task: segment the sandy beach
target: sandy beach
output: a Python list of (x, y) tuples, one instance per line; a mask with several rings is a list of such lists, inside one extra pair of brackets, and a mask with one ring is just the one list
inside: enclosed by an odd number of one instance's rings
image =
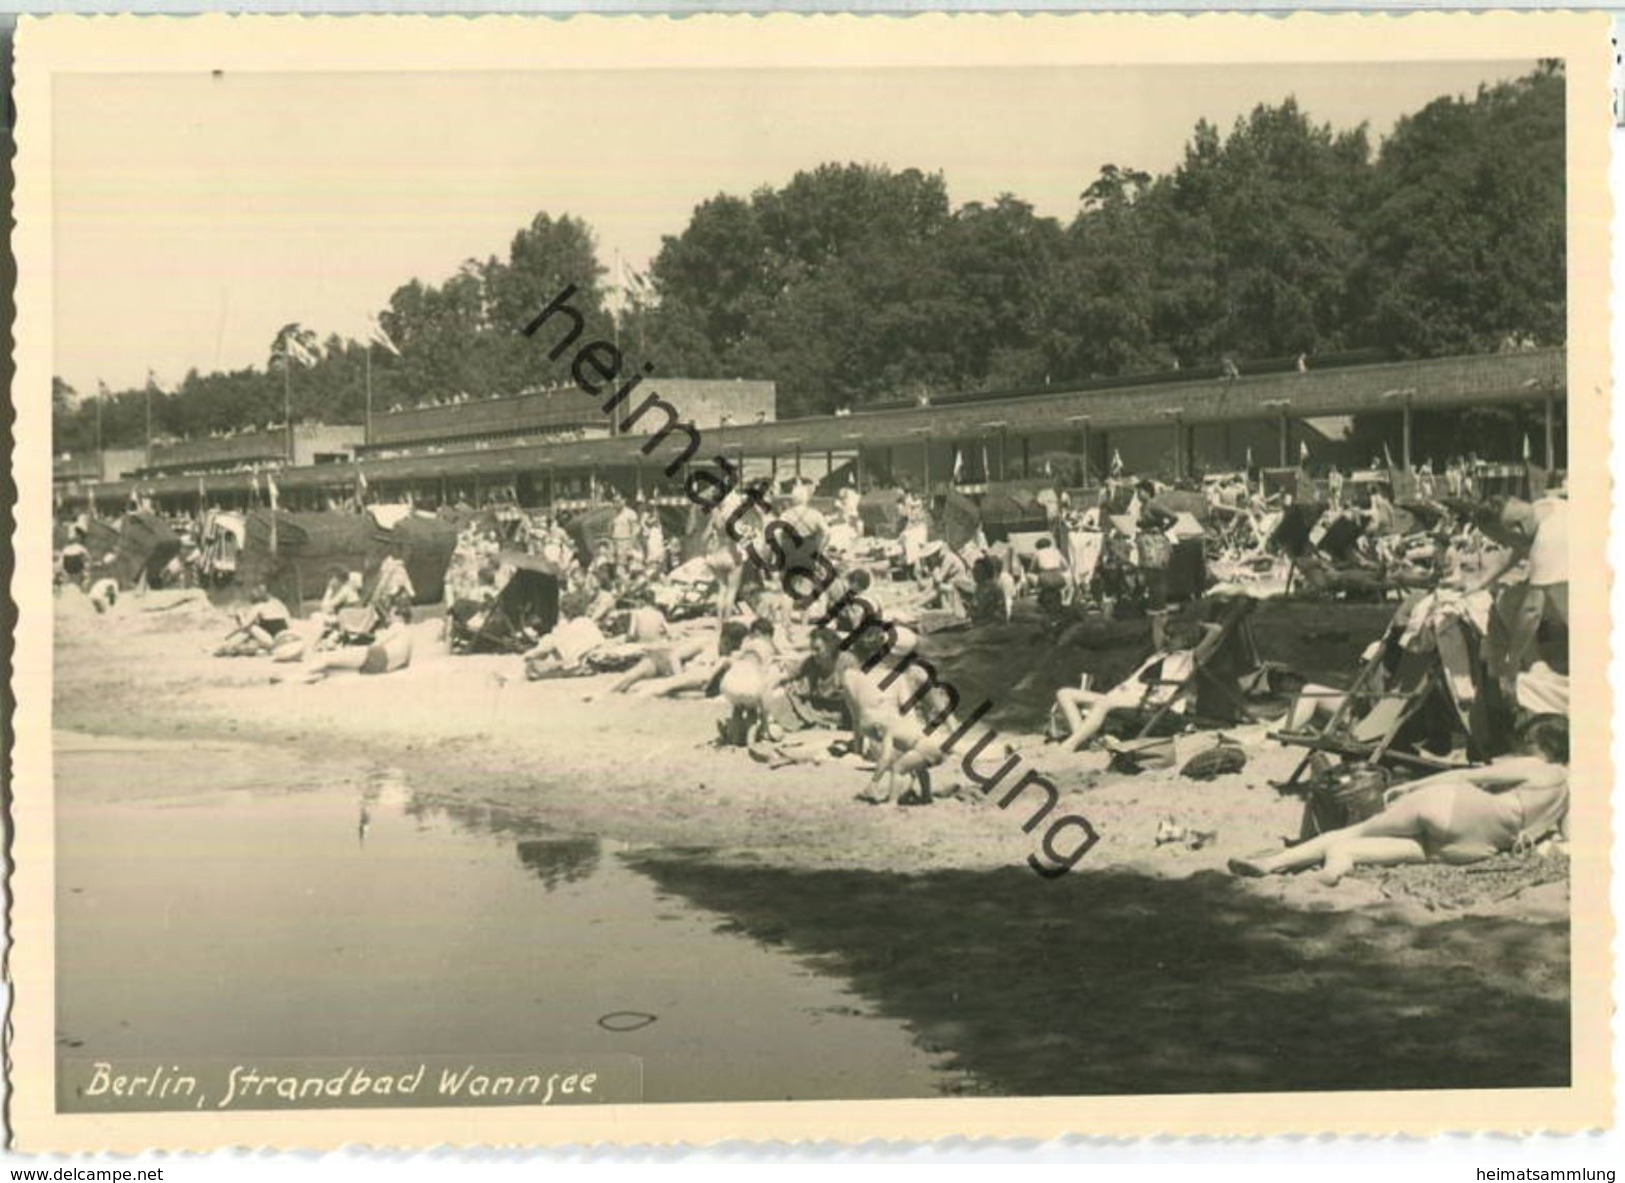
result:
[[(1036, 841), (1020, 830), (1024, 816), (980, 795), (950, 759), (935, 783), (962, 790), (927, 807), (865, 805), (854, 798), (868, 780), (856, 758), (832, 759), (825, 750), (834, 733), (802, 733), (786, 749), (804, 762), (774, 769), (714, 744), (717, 703), (607, 694), (615, 675), (527, 683), (516, 657), (449, 655), (439, 639), (439, 620), (417, 622), (413, 664), (386, 679), (338, 675), (311, 686), (300, 682), (301, 665), (209, 655), (232, 618), (193, 592), (127, 597), (103, 617), (69, 591), (57, 604), (55, 726), (60, 730), (148, 738), (257, 741), (306, 754), (314, 765), (355, 761), (395, 766), (432, 797), (517, 811), (561, 830), (600, 833), (637, 846), (706, 851), (709, 860), (803, 870), (834, 868), (902, 873), (1023, 867)], [(1063, 791), (1058, 810), (1085, 816), (1101, 837), (1072, 874), (1115, 870), (1174, 880), (1223, 869), (1229, 857), (1275, 847), (1299, 828), (1302, 805), (1271, 787), (1289, 774), (1303, 754), (1270, 741), (1264, 724), (1228, 730), (1249, 752), (1244, 771), (1203, 783), (1179, 777), (1178, 766), (1214, 742), (1212, 732), (1179, 736), (1175, 769), (1129, 776), (1108, 771), (1103, 751), (1073, 754), (1002, 723), (1000, 735)], [(1550, 869), (1493, 874), (1443, 867), (1364, 871), (1336, 888), (1322, 888), (1308, 875), (1245, 886), (1312, 909), (1390, 906), (1422, 918), (1461, 911), (1522, 912), (1539, 919), (1567, 912), (1554, 887), (1523, 893), (1520, 888), (1563, 877)], [(1162, 820), (1214, 835), (1200, 850), (1155, 841)], [(1470, 885), (1493, 879), (1498, 890), (1474, 891)]]
[[(1127, 776), (1106, 772), (1102, 753), (1066, 757), (1033, 734), (1008, 737), (1063, 790), (1062, 808), (1086, 816), (1102, 837), (1071, 874), (1045, 881), (1024, 864), (1034, 845), (1016, 817), (972, 791), (925, 806), (869, 806), (853, 799), (868, 778), (845, 760), (770, 769), (739, 750), (712, 746), (717, 704), (604, 696), (612, 676), (526, 683), (516, 658), (451, 657), (438, 642), (439, 621), (419, 621), (412, 667), (383, 679), (341, 676), (304, 686), (298, 666), (208, 656), (230, 618), (200, 598), (173, 592), (126, 598), (103, 617), (70, 592), (57, 604), (55, 722), (58, 732), (217, 745), (234, 761), (274, 746), (278, 767), (292, 754), (321, 777), (386, 767), (442, 808), (499, 811), (564, 832), (600, 836), (661, 890), (728, 919), (725, 926), (841, 979), (951, 1070), (955, 1091), (1001, 1094), (1561, 1085), (1569, 1074), (1567, 864), (1561, 857), (1506, 857), (1477, 866), (1362, 870), (1333, 888), (1306, 876), (1240, 881), (1223, 870), (1228, 857), (1272, 847), (1298, 830), (1301, 805), (1271, 788), (1299, 758), (1251, 729), (1235, 732), (1251, 753), (1244, 772), (1199, 784), (1170, 771)], [(1155, 842), (1161, 819), (1217, 836), (1199, 851)], [(145, 765), (137, 753), (129, 775), (165, 781), (162, 752)], [(1182, 737), (1180, 762), (1212, 739)], [(1509, 1022), (1524, 1034), (1514, 1042), (1500, 1038)]]

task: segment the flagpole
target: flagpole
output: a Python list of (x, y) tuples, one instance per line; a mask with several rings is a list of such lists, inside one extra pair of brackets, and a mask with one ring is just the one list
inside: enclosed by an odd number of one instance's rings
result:
[(153, 382), (153, 377), (150, 369), (145, 392), (145, 417), (146, 435), (145, 466), (150, 469), (152, 457), (152, 431), (151, 408), (151, 397)]
[(99, 381), (95, 407), (95, 432), (97, 459), (97, 472), (99, 480), (106, 480), (105, 453), (104, 449), (102, 412), (105, 399), (105, 388)]
[(371, 352), (372, 344), (370, 340), (365, 345), (365, 389), (366, 399), (364, 437), (364, 444), (370, 446), (371, 440), (373, 405), (371, 370)]
[(288, 340), (284, 339), (284, 402), (286, 439), (285, 444), (285, 462), (291, 466), (293, 462), (293, 427), (291, 415), (291, 353)]

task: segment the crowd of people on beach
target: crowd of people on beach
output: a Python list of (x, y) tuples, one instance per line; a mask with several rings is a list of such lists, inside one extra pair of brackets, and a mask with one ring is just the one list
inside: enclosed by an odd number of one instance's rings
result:
[[(1231, 862), (1237, 875), (1254, 876), (1318, 867), (1332, 881), (1359, 864), (1476, 858), (1541, 841), (1562, 830), (1567, 790), (1567, 503), (1560, 489), (1536, 497), (1492, 496), (1472, 487), (1469, 465), (1451, 463), (1441, 479), (1418, 471), (1407, 498), (1396, 498), (1389, 483), (1327, 468), (1319, 482), (1304, 479), (1269, 489), (1249, 471), (1171, 483), (1121, 473), (1087, 493), (1053, 484), (1031, 492), (1024, 523), (949, 522), (951, 507), (899, 486), (878, 519), (850, 485), (819, 499), (811, 482), (757, 482), (732, 491), (708, 514), (689, 508), (679, 528), (671, 508), (627, 497), (575, 519), (567, 512), (468, 515), (446, 570), (442, 643), (452, 652), (507, 652), (530, 681), (605, 675), (586, 694), (718, 700), (717, 741), (769, 766), (848, 760), (864, 776), (863, 801), (927, 803), (960, 790), (938, 776), (958, 703), (911, 658), (931, 650), (933, 634), (983, 626), (1045, 629), (1060, 650), (1095, 623), (1146, 620), (1144, 658), (1116, 685), (1095, 685), (1088, 661), (1079, 684), (1056, 689), (1048, 738), (1067, 753), (1117, 745), (1113, 720), (1151, 718), (1177, 729), (1198, 724), (1198, 688), (1232, 634), (1217, 604), (1289, 593), (1396, 604), (1389, 642), (1447, 648), (1470, 634), (1518, 736), (1517, 748), (1414, 779), (1433, 757), (1414, 756), (1367, 806), (1287, 849)], [(387, 675), (411, 666), (415, 588), (398, 548), (374, 571), (335, 565), (310, 616), (257, 585), (216, 652), (300, 664), (307, 683), (342, 672)], [(1383, 689), (1301, 683), (1281, 731), (1302, 736), (1381, 700)], [(787, 538), (828, 563), (830, 577), (802, 596), (763, 572), (762, 552)], [(59, 581), (88, 591), (101, 612), (117, 602), (118, 580), (98, 574), (78, 530), (59, 553)], [(522, 571), (539, 574), (554, 592), (526, 605), (503, 593)], [(1470, 731), (1478, 701), (1458, 670), (1450, 687)]]

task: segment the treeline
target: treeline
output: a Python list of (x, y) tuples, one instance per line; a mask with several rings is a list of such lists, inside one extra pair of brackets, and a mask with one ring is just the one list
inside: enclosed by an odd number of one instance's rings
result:
[[(1442, 98), (1402, 120), (1376, 153), (1364, 127), (1341, 131), (1316, 123), (1292, 100), (1260, 106), (1226, 133), (1199, 121), (1179, 165), (1163, 176), (1110, 164), (1079, 194), (1079, 213), (1066, 225), (1011, 195), (953, 208), (942, 175), (859, 164), (828, 164), (747, 196), (720, 194), (696, 207), (683, 233), (666, 238), (647, 276), (625, 282), (618, 319), (606, 310), (606, 275), (585, 222), (542, 214), (513, 238), (506, 259), (470, 260), (438, 287), (414, 280), (398, 289), (378, 318), (400, 354), (372, 349), (374, 406), (507, 393), (563, 377), (516, 331), (567, 282), (599, 331), (670, 376), (774, 378), (783, 417), (947, 390), (1003, 389), (1160, 368), (1377, 347), (1418, 355), (1494, 350), (1508, 339), (1560, 344), (1566, 331), (1564, 91), (1562, 64), (1546, 62), (1530, 75), (1462, 99)], [(153, 396), (154, 431), (192, 436), (282, 419), (281, 335), (296, 331), (318, 359), (292, 381), (294, 418), (359, 423), (364, 413), (364, 345), (286, 325), (272, 342), (266, 368), (186, 377), (175, 392)], [(102, 437), (109, 445), (144, 439), (144, 391), (114, 393), (103, 410)], [(58, 450), (94, 446), (94, 408), (58, 384)]]

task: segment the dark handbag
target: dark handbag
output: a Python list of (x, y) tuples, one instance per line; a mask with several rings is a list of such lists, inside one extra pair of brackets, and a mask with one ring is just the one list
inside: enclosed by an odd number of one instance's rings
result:
[(1377, 764), (1342, 764), (1326, 770), (1315, 777), (1306, 796), (1300, 840), (1306, 840), (1327, 832), (1357, 824), (1381, 812), (1385, 803), (1385, 794), (1391, 783), (1390, 772)]

